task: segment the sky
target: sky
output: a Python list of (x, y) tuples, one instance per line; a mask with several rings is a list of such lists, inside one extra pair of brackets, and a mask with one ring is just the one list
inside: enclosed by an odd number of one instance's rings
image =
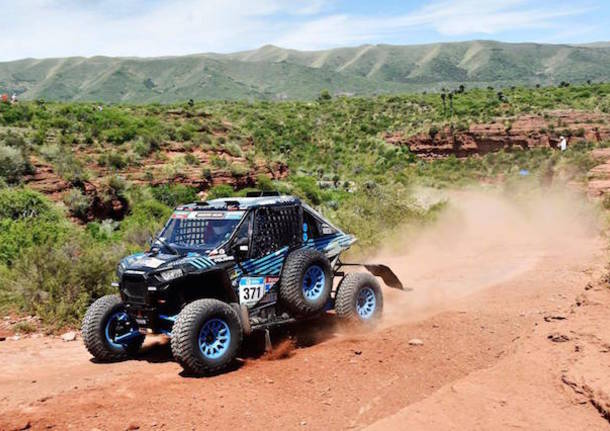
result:
[(510, 42), (585, 43), (610, 40), (610, 0), (567, 1), (563, 0), (377, 0), (373, 1), (353, 0), (60, 0), (0, 0), (0, 62), (31, 57), (38, 58), (99, 55), (151, 57), (213, 52), (223, 53), (254, 49), (267, 44), (302, 50), (314, 50), (366, 44), (413, 44), (488, 39)]

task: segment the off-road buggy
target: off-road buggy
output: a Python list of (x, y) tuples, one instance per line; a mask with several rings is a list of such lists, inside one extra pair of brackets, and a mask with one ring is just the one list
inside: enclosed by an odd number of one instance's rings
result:
[(174, 357), (189, 374), (208, 374), (221, 371), (233, 361), (245, 336), (256, 330), (315, 316), (333, 309), (337, 317), (346, 321), (372, 324), (379, 318), (383, 307), (383, 298), (379, 283), (373, 274), (381, 277), (388, 286), (403, 289), (401, 283), (388, 267), (381, 265), (363, 265), (370, 273), (342, 271), (345, 264), (338, 257), (355, 242), (356, 238), (343, 232), (297, 198), (288, 196), (261, 196), (255, 197), (218, 199), (181, 206), (176, 209), (162, 231), (152, 240), (149, 252), (135, 254), (122, 259), (117, 268), (119, 295), (109, 295), (98, 299), (90, 306), (83, 320), (82, 330), (85, 346), (97, 360), (110, 361), (125, 359), (138, 352), (147, 333), (165, 334), (171, 337), (171, 349)]

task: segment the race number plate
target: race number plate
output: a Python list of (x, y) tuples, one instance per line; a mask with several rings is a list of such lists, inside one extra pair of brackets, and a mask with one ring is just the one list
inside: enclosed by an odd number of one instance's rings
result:
[(239, 287), (239, 294), (240, 304), (245, 304), (246, 306), (250, 306), (256, 304), (264, 295), (266, 291), (265, 286), (265, 277), (244, 277), (240, 280)]

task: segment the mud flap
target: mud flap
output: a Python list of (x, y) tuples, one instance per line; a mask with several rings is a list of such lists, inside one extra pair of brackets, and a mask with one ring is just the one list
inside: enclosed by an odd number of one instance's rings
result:
[(402, 283), (394, 273), (388, 266), (379, 264), (365, 264), (364, 267), (372, 274), (381, 278), (387, 286), (397, 289), (406, 291), (410, 291), (413, 289), (404, 287)]

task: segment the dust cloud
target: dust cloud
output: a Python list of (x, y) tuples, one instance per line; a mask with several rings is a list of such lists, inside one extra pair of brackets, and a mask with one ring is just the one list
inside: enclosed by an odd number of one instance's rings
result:
[(386, 323), (411, 319), (424, 313), (437, 312), (458, 299), (485, 288), (508, 280), (535, 267), (541, 258), (573, 256), (575, 260), (591, 252), (592, 244), (600, 233), (595, 208), (578, 194), (562, 190), (544, 190), (528, 189), (520, 193), (507, 193), (496, 190), (465, 190), (448, 192), (444, 197), (448, 203), (447, 208), (435, 222), (415, 234), (411, 232), (400, 235), (394, 242), (378, 252), (369, 262), (389, 264), (406, 287), (414, 288), (412, 292), (405, 293), (391, 289), (384, 289), (384, 312)]

